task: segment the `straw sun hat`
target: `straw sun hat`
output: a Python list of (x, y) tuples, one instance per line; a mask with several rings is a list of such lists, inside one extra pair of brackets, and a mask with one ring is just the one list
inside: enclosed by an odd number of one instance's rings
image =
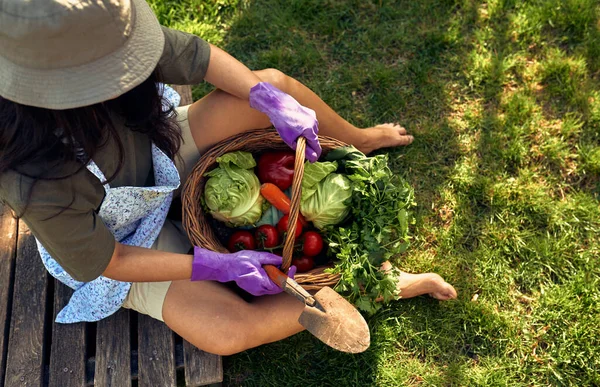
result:
[(154, 70), (162, 54), (164, 46), (164, 36), (158, 21), (145, 0), (1, 0), (0, 5), (0, 96), (17, 103), (51, 109), (66, 109), (90, 105), (114, 98), (142, 83)]

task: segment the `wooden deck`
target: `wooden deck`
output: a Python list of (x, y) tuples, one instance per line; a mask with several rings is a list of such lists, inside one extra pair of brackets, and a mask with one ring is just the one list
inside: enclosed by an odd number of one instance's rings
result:
[(114, 315), (97, 323), (55, 324), (54, 318), (68, 300), (72, 290), (51, 278), (43, 266), (33, 237), (24, 223), (13, 218), (9, 210), (0, 204), (0, 386), (57, 386), (61, 387), (80, 386), (110, 386), (121, 387), (134, 385), (143, 386), (196, 386), (222, 382), (223, 375), (221, 357), (200, 351), (176, 335), (161, 322), (129, 310), (122, 309)]

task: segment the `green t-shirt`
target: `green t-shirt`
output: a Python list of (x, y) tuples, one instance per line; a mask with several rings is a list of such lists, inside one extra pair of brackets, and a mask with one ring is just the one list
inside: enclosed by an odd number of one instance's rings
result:
[[(38, 180), (34, 187), (27, 209), (22, 218), (32, 232), (56, 261), (75, 279), (81, 281), (90, 281), (101, 275), (107, 267), (115, 248), (115, 239), (97, 214), (104, 197), (104, 189), (99, 180), (83, 167), (78, 173), (66, 179), (58, 180)], [(196, 84), (203, 81), (208, 65), (211, 47), (203, 40), (193, 35), (163, 27), (165, 42), (163, 54), (159, 62), (163, 81), (170, 84)], [(153, 182), (151, 149), (150, 139), (145, 134), (129, 130), (115, 114), (113, 121), (124, 147), (124, 162), (120, 171), (110, 183), (111, 187), (128, 186), (147, 186)], [(23, 211), (32, 181), (24, 175), (11, 171), (0, 176), (0, 198), (20, 215)], [(114, 175), (118, 163), (116, 143), (113, 139), (101, 148), (93, 158), (106, 177)], [(65, 165), (59, 174), (67, 175), (81, 167), (80, 165)], [(35, 165), (28, 165), (22, 172), (36, 169)], [(57, 215), (63, 208), (68, 208)]]

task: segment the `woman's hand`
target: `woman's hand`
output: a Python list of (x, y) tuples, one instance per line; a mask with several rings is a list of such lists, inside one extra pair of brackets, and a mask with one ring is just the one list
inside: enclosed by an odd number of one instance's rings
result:
[[(197, 247), (195, 247), (191, 279), (192, 281), (209, 280), (221, 282), (235, 281), (237, 285), (251, 294), (257, 296), (280, 293), (283, 290), (271, 280), (262, 266), (268, 264), (278, 266), (282, 264), (282, 258), (271, 253), (247, 250), (243, 250), (235, 253), (228, 254), (215, 252)], [(295, 273), (295, 267), (291, 267), (288, 276), (293, 277)]]
[(320, 157), (321, 151), (321, 147), (318, 140), (318, 122), (314, 111), (301, 105), (291, 96), (285, 93), (274, 86), (265, 82), (260, 82), (250, 90), (249, 99), (251, 107), (266, 114), (275, 127), (281, 137), (286, 144), (295, 150), (297, 145), (297, 139), (301, 136), (306, 138), (307, 147), (306, 148), (305, 157), (311, 162), (315, 162)]
[(312, 162), (316, 161), (321, 153), (321, 147), (318, 141), (318, 124), (314, 110), (301, 105), (291, 96), (268, 83), (262, 82), (260, 78), (244, 65), (226, 52), (211, 44), (211, 52), (205, 80), (220, 89), (241, 99), (249, 99), (250, 106), (266, 114), (275, 127), (284, 142), (293, 149), (296, 149), (297, 138), (301, 136), (305, 137), (307, 141), (306, 158)]

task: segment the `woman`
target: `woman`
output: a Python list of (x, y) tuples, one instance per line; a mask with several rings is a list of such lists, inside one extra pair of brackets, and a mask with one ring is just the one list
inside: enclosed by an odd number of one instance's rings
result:
[[(262, 264), (281, 264), (281, 258), (268, 253), (244, 251), (233, 254), (220, 254), (197, 248), (189, 255), (191, 245), (178, 225), (166, 218), (173, 197), (202, 152), (231, 135), (251, 129), (273, 126), (291, 148), (299, 136), (307, 137), (307, 159), (314, 162), (320, 153), (316, 132), (353, 144), (366, 154), (378, 148), (411, 144), (413, 138), (399, 125), (386, 124), (362, 130), (346, 122), (305, 86), (276, 70), (252, 71), (221, 50), (194, 36), (161, 27), (144, 0), (30, 0), (5, 0), (0, 8), (0, 197), (25, 221), (36, 238), (42, 261), (53, 276), (75, 289), (73, 297), (56, 319), (60, 322), (96, 321), (110, 315), (124, 305), (163, 321), (175, 332), (205, 351), (226, 355), (285, 338), (304, 329), (296, 321), (304, 306), (283, 293), (266, 277)], [(218, 89), (187, 108), (164, 109), (157, 82), (191, 84), (206, 80)], [(455, 298), (457, 292), (437, 274), (400, 274), (398, 287), (404, 299), (427, 293), (439, 299)], [(221, 283), (231, 281), (258, 297), (248, 303)]]

